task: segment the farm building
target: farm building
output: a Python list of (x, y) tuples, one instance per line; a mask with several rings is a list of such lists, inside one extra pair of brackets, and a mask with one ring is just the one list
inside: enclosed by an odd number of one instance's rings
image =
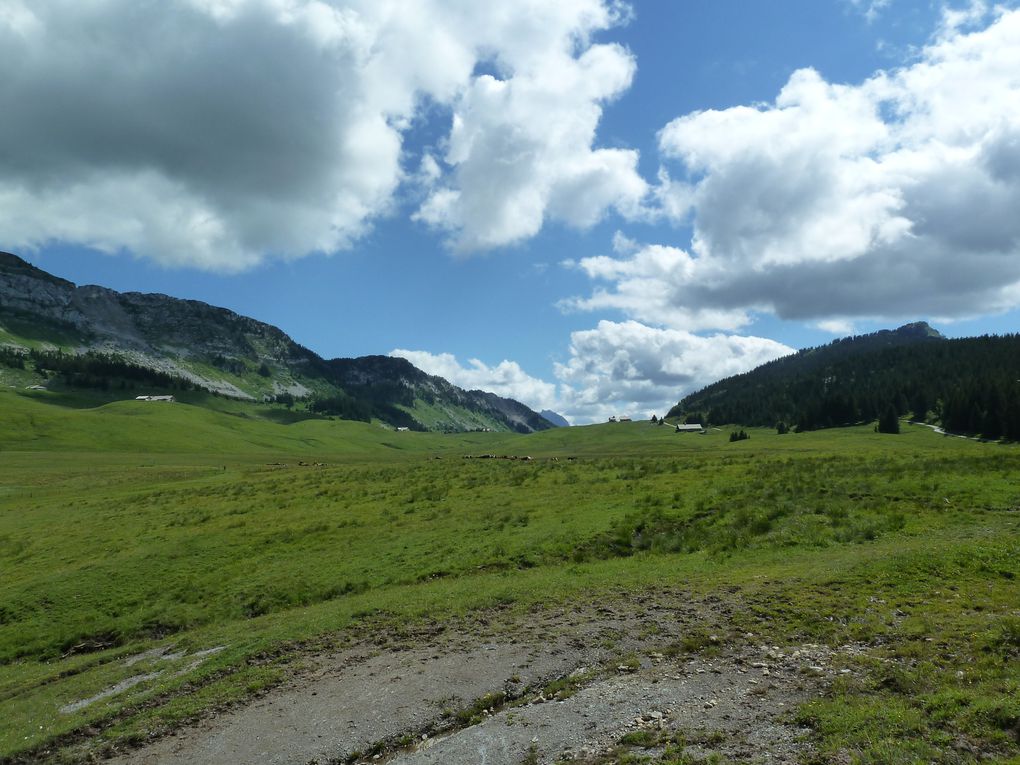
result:
[(699, 433), (704, 432), (704, 427), (699, 424), (677, 424), (675, 427), (675, 432), (679, 433), (690, 432), (697, 432)]
[(170, 395), (140, 395), (134, 400), (141, 401), (154, 401), (167, 402), (171, 403), (175, 401), (174, 396)]

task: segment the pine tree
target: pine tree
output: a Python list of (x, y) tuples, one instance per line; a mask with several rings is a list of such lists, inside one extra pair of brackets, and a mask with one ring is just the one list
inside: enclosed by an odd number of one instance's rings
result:
[(912, 415), (912, 419), (919, 422), (925, 422), (927, 417), (927, 412), (930, 407), (928, 398), (926, 394), (923, 390), (918, 390), (913, 397), (911, 405)]
[(900, 433), (900, 426), (895, 404), (889, 404), (884, 413), (878, 422), (877, 431), (881, 433), (885, 433), (896, 434)]

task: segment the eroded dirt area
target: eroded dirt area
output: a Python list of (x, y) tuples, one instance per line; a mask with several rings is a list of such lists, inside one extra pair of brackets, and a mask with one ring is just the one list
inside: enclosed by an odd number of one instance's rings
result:
[(840, 655), (858, 652), (858, 647), (772, 646), (756, 635), (726, 632), (724, 606), (686, 603), (671, 599), (645, 598), (614, 606), (536, 611), (523, 619), (481, 618), (415, 634), (376, 636), (338, 651), (310, 657), (303, 672), (249, 705), (220, 713), (200, 724), (111, 759), (117, 765), (204, 763), (210, 765), (302, 765), (365, 762), (509, 765), (562, 762), (613, 762), (628, 748), (654, 758), (681, 751), (693, 762), (719, 755), (733, 762), (794, 763), (810, 752), (805, 732), (792, 722), (796, 705), (821, 692), (842, 669)]

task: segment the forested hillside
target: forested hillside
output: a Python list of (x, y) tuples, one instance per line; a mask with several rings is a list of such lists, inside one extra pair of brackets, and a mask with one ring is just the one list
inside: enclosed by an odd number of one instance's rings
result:
[(895, 330), (842, 339), (765, 364), (749, 373), (726, 378), (684, 398), (668, 414), (674, 417), (702, 416), (713, 422), (808, 430), (876, 420), (891, 409), (897, 415), (937, 423), (952, 432), (1020, 440), (1020, 334), (947, 339), (926, 324), (917, 322)]

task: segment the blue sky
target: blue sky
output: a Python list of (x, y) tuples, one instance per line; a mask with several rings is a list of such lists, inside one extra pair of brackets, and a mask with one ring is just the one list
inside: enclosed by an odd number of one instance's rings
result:
[(1020, 16), (1016, 3), (820, 0), (620, 3), (584, 0), (495, 4), (312, 0), (177, 0), (141, 10), (130, 1), (0, 0), (0, 40), (11, 53), (0, 89), (0, 112), (19, 115), (0, 127), (0, 245), (71, 281), (204, 300), (274, 324), (325, 357), (398, 352), (432, 373), (562, 412), (578, 424), (616, 414), (660, 414), (686, 392), (800, 347), (924, 318), (952, 336), (1016, 330), (1020, 292)]

